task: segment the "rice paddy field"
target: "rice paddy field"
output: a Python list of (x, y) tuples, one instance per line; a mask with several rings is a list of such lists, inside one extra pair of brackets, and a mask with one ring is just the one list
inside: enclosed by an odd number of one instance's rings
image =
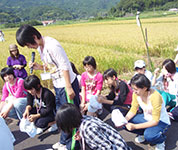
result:
[[(143, 59), (148, 65), (146, 49), (140, 27), (138, 27), (135, 20), (115, 20), (113, 21), (107, 21), (87, 23), (76, 24), (66, 25), (54, 25), (42, 27), (42, 26), (35, 27), (40, 31), (43, 36), (49, 36), (54, 38), (58, 40), (65, 50), (67, 54), (69, 59), (73, 62), (80, 73), (82, 73), (84, 70), (82, 63), (85, 56), (90, 55), (96, 58), (97, 65), (97, 69), (102, 73), (107, 69), (113, 67), (118, 73), (120, 78), (129, 79), (133, 73), (133, 69), (134, 63), (137, 59)], [(147, 28), (147, 31), (150, 56), (154, 67), (160, 67), (164, 59), (169, 58), (174, 59), (176, 52), (173, 50), (177, 47), (178, 41), (178, 16), (173, 17), (158, 18), (148, 19), (141, 19), (143, 29)], [(5, 42), (0, 42), (0, 69), (6, 66), (6, 61), (9, 54), (8, 48), (11, 43), (16, 43), (15, 35), (17, 28), (11, 29), (4, 29), (3, 31), (5, 35)], [(31, 59), (31, 52), (36, 51), (36, 61), (41, 63), (40, 58), (38, 51), (27, 48), (19, 47), (20, 53), (24, 55), (29, 63)], [(34, 71), (34, 74), (40, 75), (41, 71)], [(3, 80), (0, 80), (0, 89), (3, 85)], [(43, 83), (47, 84), (49, 88), (50, 80)], [(29, 69), (27, 65), (26, 69), (29, 73)]]

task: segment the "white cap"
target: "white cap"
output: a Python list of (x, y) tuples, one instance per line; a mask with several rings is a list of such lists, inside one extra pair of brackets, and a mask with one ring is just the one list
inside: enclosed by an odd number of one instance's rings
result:
[(134, 69), (137, 68), (142, 68), (146, 66), (144, 61), (142, 60), (138, 60), (136, 61), (135, 61), (134, 65)]

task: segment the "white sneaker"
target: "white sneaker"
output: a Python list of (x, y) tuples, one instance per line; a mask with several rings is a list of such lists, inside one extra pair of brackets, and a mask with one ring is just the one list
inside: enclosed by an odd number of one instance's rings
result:
[(165, 142), (164, 142), (160, 144), (156, 144), (155, 150), (165, 150)]
[(42, 133), (43, 131), (43, 129), (41, 128), (36, 128), (36, 133), (37, 135)]
[(52, 132), (58, 130), (58, 128), (56, 124), (56, 123), (52, 125), (48, 130), (48, 132)]
[(138, 135), (135, 139), (136, 144), (137, 143), (141, 143), (145, 141), (144, 136), (142, 135)]
[(60, 144), (62, 143), (57, 142), (57, 143), (52, 145), (53, 150), (54, 149), (61, 150), (67, 150), (66, 145)]

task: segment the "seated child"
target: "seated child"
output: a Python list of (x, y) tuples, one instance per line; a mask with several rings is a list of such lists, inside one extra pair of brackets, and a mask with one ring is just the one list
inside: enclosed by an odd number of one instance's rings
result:
[(110, 90), (109, 96), (108, 94), (105, 98), (105, 96), (98, 96), (98, 102), (103, 103), (103, 107), (109, 111), (110, 112), (115, 109), (119, 109), (122, 113), (124, 116), (127, 113), (130, 108), (132, 99), (132, 90), (130, 86), (125, 82), (122, 80), (117, 78), (117, 74), (115, 70), (111, 68), (107, 70), (105, 70), (103, 75), (105, 83), (109, 86)]
[[(40, 80), (37, 76), (33, 75), (32, 75), (30, 76), (29, 76), (25, 79), (24, 84), (25, 89), (28, 91), (27, 96), (27, 104), (23, 117), (28, 119), (30, 122), (34, 122), (34, 123), (37, 128), (37, 134), (39, 134), (44, 131), (43, 130), (43, 129), (48, 127), (49, 123), (54, 122), (55, 120), (55, 113), (56, 107), (55, 102), (55, 98), (54, 94), (48, 89), (41, 86)], [(49, 131), (53, 131), (57, 130), (57, 128), (55, 124), (49, 128)]]
[(124, 140), (116, 130), (109, 125), (105, 123), (99, 119), (95, 117), (89, 116), (82, 116), (81, 112), (79, 110), (75, 105), (71, 104), (65, 104), (61, 106), (61, 108), (57, 111), (56, 118), (57, 127), (67, 133), (72, 133), (73, 129), (77, 127), (78, 130), (75, 135), (75, 140), (81, 140), (82, 149), (86, 149), (88, 147), (92, 150), (132, 150), (128, 146)]
[[(102, 89), (103, 81), (103, 77), (101, 73), (96, 70), (97, 64), (96, 66), (96, 62), (94, 58), (95, 57), (90, 56), (86, 56), (83, 62), (84, 67), (86, 71), (87, 72), (82, 73), (81, 78), (81, 84), (82, 88), (81, 93), (82, 98), (80, 106), (82, 111), (85, 112), (88, 110), (89, 100), (90, 99), (92, 95), (99, 95)], [(87, 115), (93, 115), (95, 114), (91, 113)]]
[[(133, 98), (131, 108), (127, 114), (125, 118), (129, 123), (126, 124), (126, 129), (131, 132), (138, 134), (138, 137), (135, 138), (135, 142), (140, 143), (146, 141), (152, 144), (156, 144), (156, 150), (165, 150), (165, 142), (166, 138), (165, 133), (170, 126), (170, 122), (162, 97), (156, 90), (150, 88), (151, 84), (149, 80), (145, 75), (141, 74), (136, 74), (131, 80), (131, 85), (134, 93), (133, 94)], [(138, 115), (137, 111), (139, 107), (141, 107), (143, 111), (143, 113)]]
[(135, 60), (134, 66), (135, 72), (136, 70), (135, 74), (140, 73), (140, 74), (144, 74), (151, 82), (153, 77), (151, 72), (145, 68), (146, 66), (144, 61), (142, 60), (137, 60), (136, 62)]
[(153, 85), (156, 89), (162, 96), (165, 103), (165, 106), (170, 106), (171, 108), (175, 107), (176, 103), (176, 101), (178, 93), (178, 73), (176, 71), (176, 66), (173, 60), (169, 59), (166, 59), (162, 64), (162, 69), (160, 74), (158, 78), (157, 77), (159, 70), (159, 68), (158, 68), (155, 70), (152, 82), (152, 87)]
[(2, 92), (2, 96), (0, 104), (0, 116), (4, 118), (8, 117), (6, 116), (11, 117), (17, 119), (21, 119), (26, 106), (27, 100), (26, 95), (26, 91), (24, 88), (24, 80), (20, 78), (16, 78), (14, 74), (13, 68), (7, 67), (6, 67), (2, 69), (0, 74), (1, 74), (2, 79), (5, 81)]

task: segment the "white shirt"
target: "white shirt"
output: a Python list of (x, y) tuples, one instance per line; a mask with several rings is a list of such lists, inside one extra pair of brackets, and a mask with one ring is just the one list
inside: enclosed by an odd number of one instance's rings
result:
[(39, 46), (38, 49), (38, 50), (40, 54), (41, 60), (46, 64), (47, 64), (50, 71), (53, 82), (54, 87), (58, 88), (62, 88), (65, 87), (65, 80), (63, 74), (63, 70), (69, 70), (70, 80), (72, 84), (75, 78), (76, 78), (76, 74), (72, 71), (72, 67), (71, 66), (68, 58), (64, 50), (58, 41), (53, 38), (49, 37), (43, 37), (44, 42), (45, 44), (42, 52)]

